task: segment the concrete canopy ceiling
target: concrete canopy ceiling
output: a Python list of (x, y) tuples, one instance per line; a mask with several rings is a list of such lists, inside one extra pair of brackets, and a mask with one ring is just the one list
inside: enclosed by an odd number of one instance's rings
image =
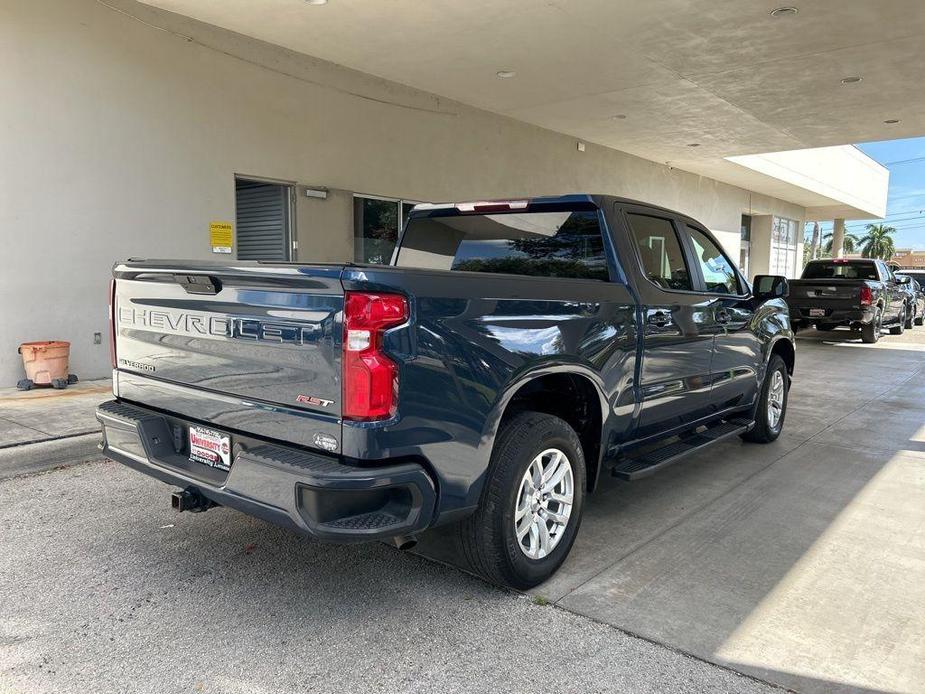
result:
[[(925, 64), (925, 0), (467, 0), (331, 0), (324, 6), (311, 6), (304, 0), (147, 0), (152, 5), (322, 59), (656, 161), (695, 171), (704, 164), (732, 156), (925, 135), (925, 91), (919, 88)], [(770, 10), (790, 3), (800, 10), (793, 16), (771, 17)], [(517, 72), (510, 80), (496, 77), (500, 69)], [(841, 84), (842, 77), (862, 76), (855, 84)]]

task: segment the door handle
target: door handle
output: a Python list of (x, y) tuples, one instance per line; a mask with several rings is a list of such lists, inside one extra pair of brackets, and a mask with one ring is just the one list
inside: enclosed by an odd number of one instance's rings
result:
[(653, 313), (648, 316), (648, 323), (657, 327), (665, 327), (670, 323), (671, 317), (671, 313), (659, 310)]
[(724, 308), (716, 313), (716, 321), (721, 324), (727, 324), (730, 320), (730, 316), (728, 312)]

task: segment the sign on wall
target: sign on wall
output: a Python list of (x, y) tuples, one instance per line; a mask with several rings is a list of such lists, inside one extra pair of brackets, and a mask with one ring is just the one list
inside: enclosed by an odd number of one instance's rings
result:
[(231, 222), (217, 221), (210, 222), (210, 240), (213, 253), (229, 254), (232, 252), (233, 238), (233, 227)]

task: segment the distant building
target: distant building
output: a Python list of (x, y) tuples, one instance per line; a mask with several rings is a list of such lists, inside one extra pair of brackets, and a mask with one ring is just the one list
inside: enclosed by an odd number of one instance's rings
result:
[(908, 269), (925, 269), (925, 250), (905, 249), (897, 249), (892, 256), (892, 261), (896, 263), (903, 268)]

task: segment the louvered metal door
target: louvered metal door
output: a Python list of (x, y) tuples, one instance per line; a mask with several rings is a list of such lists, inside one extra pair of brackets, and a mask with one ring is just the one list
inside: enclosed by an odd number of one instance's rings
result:
[(284, 185), (242, 180), (236, 180), (237, 258), (243, 260), (290, 260), (289, 226), (290, 214), (290, 188)]

